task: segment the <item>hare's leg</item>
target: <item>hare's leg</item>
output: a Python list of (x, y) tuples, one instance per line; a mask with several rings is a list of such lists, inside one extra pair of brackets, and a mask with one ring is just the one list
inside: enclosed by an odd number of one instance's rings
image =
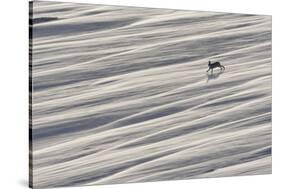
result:
[(205, 72), (209, 72), (210, 68), (209, 69)]

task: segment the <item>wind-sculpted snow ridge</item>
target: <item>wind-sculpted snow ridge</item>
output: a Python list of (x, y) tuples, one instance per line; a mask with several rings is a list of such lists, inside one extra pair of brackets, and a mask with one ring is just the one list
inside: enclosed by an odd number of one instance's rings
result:
[[(33, 5), (32, 74), (32, 133), (33, 187), (52, 187), (80, 185), (127, 183), (198, 178), (267, 174), (271, 173), (271, 50), (271, 16), (144, 8), (35, 1)], [(213, 73), (207, 72), (209, 60), (218, 61), (226, 67), (225, 72), (215, 68)]]

